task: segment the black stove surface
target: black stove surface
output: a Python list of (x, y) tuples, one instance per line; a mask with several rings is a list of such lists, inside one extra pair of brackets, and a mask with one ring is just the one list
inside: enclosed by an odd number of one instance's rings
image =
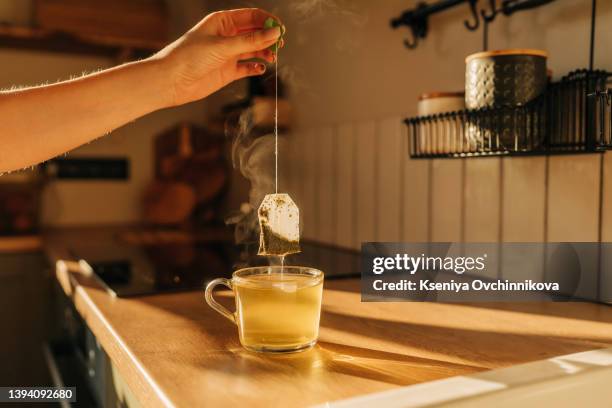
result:
[[(202, 290), (206, 284), (214, 278), (223, 277), (229, 278), (234, 270), (249, 266), (268, 265), (268, 259), (256, 255), (257, 247), (240, 247), (231, 242), (215, 241), (189, 244), (132, 245), (124, 243), (86, 243), (81, 247), (72, 249), (73, 255), (89, 264), (98, 278), (111, 294), (120, 297), (128, 297), (189, 290)], [(324, 271), (326, 280), (359, 276), (359, 252), (310, 242), (302, 242), (302, 253), (287, 256), (284, 264), (312, 267)]]

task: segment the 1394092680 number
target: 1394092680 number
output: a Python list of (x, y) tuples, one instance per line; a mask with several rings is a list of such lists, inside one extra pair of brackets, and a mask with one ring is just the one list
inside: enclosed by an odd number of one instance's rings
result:
[(9, 390), (9, 397), (11, 398), (20, 399), (24, 398), (45, 399), (60, 399), (71, 398), (72, 392), (69, 388), (68, 390), (62, 389), (17, 389), (15, 390)]
[(15, 402), (20, 401), (24, 402), (39, 401), (55, 402), (60, 401), (76, 401), (76, 391), (75, 387), (0, 387), (0, 402)]

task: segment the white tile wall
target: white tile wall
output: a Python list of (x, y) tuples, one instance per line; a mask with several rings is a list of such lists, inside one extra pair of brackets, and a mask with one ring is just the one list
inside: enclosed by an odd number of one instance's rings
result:
[(408, 242), (429, 242), (431, 233), (430, 226), (432, 191), (430, 187), (432, 168), (432, 160), (412, 159), (408, 156), (409, 148), (409, 143), (407, 135), (407, 130), (403, 127), (401, 152), (402, 162), (401, 176), (402, 182), (402, 195), (403, 195), (400, 219), (402, 223), (401, 228), (401, 241)]
[(378, 142), (376, 165), (375, 195), (376, 219), (376, 241), (383, 242), (396, 242), (401, 239), (402, 217), (401, 207), (403, 202), (402, 185), (403, 178), (401, 173), (402, 163), (406, 158), (406, 154), (402, 150), (402, 122), (400, 117), (395, 117), (378, 122), (376, 135)]
[[(502, 159), (502, 175), (501, 210), (502, 214), (501, 229), (501, 237), (503, 242), (545, 242), (546, 213), (547, 157), (513, 157)], [(545, 277), (542, 269), (545, 265), (545, 251), (526, 247), (521, 251), (515, 247), (511, 254), (502, 253), (502, 276), (516, 280), (527, 279), (541, 280)], [(532, 270), (526, 270), (524, 256), (529, 256), (532, 260), (529, 264)], [(522, 265), (518, 269), (516, 265)]]
[(356, 124), (355, 132), (356, 148), (355, 166), (356, 176), (355, 186), (356, 190), (355, 199), (355, 228), (356, 232), (353, 246), (356, 248), (360, 247), (360, 242), (371, 241), (375, 241), (377, 234), (377, 215), (375, 203), (376, 184), (376, 166), (378, 151), (378, 141), (376, 133), (376, 122), (364, 122)]
[(313, 146), (315, 146), (317, 158), (316, 162), (317, 164), (315, 184), (318, 191), (317, 198), (316, 207), (318, 215), (318, 234), (317, 239), (323, 242), (336, 242), (336, 203), (337, 203), (335, 191), (339, 180), (337, 174), (336, 134), (336, 129), (331, 127), (323, 127), (315, 130), (312, 136)]
[(601, 226), (601, 239), (605, 242), (612, 242), (612, 152), (605, 152), (603, 161), (602, 197), (604, 204), (602, 213)]
[(482, 158), (478, 160), (465, 160), (465, 189), (464, 204), (465, 208), (464, 241), (469, 242), (498, 242), (500, 238), (500, 228), (501, 196), (500, 192), (502, 167), (500, 158)]
[(356, 210), (355, 190), (355, 175), (356, 163), (355, 159), (357, 148), (355, 133), (355, 128), (353, 124), (344, 124), (338, 126), (336, 139), (337, 153), (336, 170), (337, 180), (335, 192), (336, 226), (335, 236), (337, 245), (344, 247), (353, 247), (356, 242), (355, 236), (356, 232), (356, 224), (354, 215)]
[(545, 242), (546, 186), (546, 179), (547, 157), (513, 157), (502, 159), (503, 186), (502, 217), (502, 240), (506, 242)]
[[(602, 193), (602, 197), (604, 205), (602, 208), (601, 231), (601, 240), (608, 243), (612, 242), (612, 156), (612, 152), (607, 152), (604, 156), (603, 166)], [(604, 247), (605, 251), (602, 254), (600, 270), (600, 288), (599, 295), (601, 300), (612, 304), (612, 273), (608, 273), (612, 270), (612, 258), (609, 254), (612, 250), (612, 243)]]
[(438, 242), (455, 242), (462, 241), (463, 235), (464, 201), (465, 159), (436, 159), (432, 161), (432, 166), (430, 186), (432, 190), (431, 214), (430, 218), (431, 222), (431, 241)]
[[(305, 210), (304, 199), (304, 180), (309, 174), (306, 168), (306, 156), (303, 147), (307, 137), (302, 133), (295, 133), (290, 133), (287, 140), (286, 151), (287, 157), (283, 160), (279, 160), (285, 165), (282, 167), (287, 169), (287, 174), (284, 186), (300, 210), (300, 215), (301, 231), (303, 232), (304, 208)], [(283, 187), (281, 184), (281, 191)]]
[[(464, 209), (463, 238), (464, 242), (480, 242), (487, 243), (500, 241), (501, 187), (501, 158), (482, 158), (478, 160), (465, 160), (465, 171), (463, 205)], [(486, 270), (478, 275), (490, 278), (495, 278), (500, 274), (498, 257), (493, 258), (494, 254), (489, 254)]]
[(549, 241), (598, 241), (600, 186), (599, 170), (601, 156), (596, 154), (586, 154), (584, 155), (565, 155), (553, 156), (549, 158), (549, 177), (547, 218), (547, 237)]
[[(422, 160), (409, 158), (406, 133), (399, 116), (380, 120), (340, 124), (321, 128), (301, 130), (292, 135), (288, 186), (303, 211), (305, 237), (346, 247), (358, 247), (362, 241), (456, 241), (489, 242), (598, 241), (600, 229), (599, 205), (600, 201), (600, 164), (604, 157), (604, 174), (612, 172), (612, 159), (598, 154), (562, 155), (547, 157), (526, 157)], [(603, 208), (612, 208), (612, 176), (604, 179)], [(603, 240), (612, 240), (612, 218), (604, 211), (601, 227)]]
[(319, 222), (320, 218), (318, 208), (319, 193), (320, 191), (318, 183), (319, 173), (319, 161), (320, 157), (319, 152), (319, 148), (316, 144), (318, 140), (316, 130), (309, 130), (298, 135), (303, 139), (299, 144), (301, 155), (303, 155), (302, 189), (301, 206), (300, 216), (302, 221), (304, 238), (316, 240), (320, 240), (319, 229)]
[[(602, 155), (590, 155), (554, 156), (550, 157), (548, 169), (549, 173), (547, 204), (547, 241), (552, 242), (570, 241), (577, 242), (589, 242), (598, 241), (600, 220), (599, 212), (600, 198), (600, 168)], [(591, 251), (582, 251), (577, 247), (575, 256), (567, 259), (564, 266), (560, 268), (553, 264), (559, 258), (555, 256), (556, 244), (549, 246), (547, 260), (554, 266), (548, 268), (546, 277), (561, 282), (565, 281), (568, 286), (574, 288), (579, 296), (590, 298), (594, 297), (598, 283), (599, 259), (598, 254)], [(577, 265), (570, 268), (570, 264)]]

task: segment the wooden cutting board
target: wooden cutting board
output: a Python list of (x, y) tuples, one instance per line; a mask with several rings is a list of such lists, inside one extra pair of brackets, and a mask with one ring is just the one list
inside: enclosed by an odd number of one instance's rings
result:
[(180, 224), (186, 221), (190, 216), (196, 204), (196, 194), (194, 188), (190, 185), (186, 183), (177, 181), (167, 182), (157, 181), (150, 186), (145, 194), (144, 217), (146, 222), (158, 225), (171, 225)]
[(198, 221), (209, 221), (218, 217), (217, 205), (229, 182), (229, 168), (225, 156), (225, 139), (212, 135), (204, 129), (186, 123), (160, 134), (155, 140), (155, 176), (156, 180), (146, 193), (144, 205), (145, 219), (152, 223), (165, 225), (182, 223), (195, 213)]

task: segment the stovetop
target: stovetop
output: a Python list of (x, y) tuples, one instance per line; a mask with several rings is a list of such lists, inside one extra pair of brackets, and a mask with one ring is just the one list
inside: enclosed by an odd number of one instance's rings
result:
[[(228, 241), (190, 242), (137, 245), (116, 240), (112, 242), (84, 243), (71, 249), (73, 256), (88, 263), (98, 278), (111, 294), (121, 297), (128, 297), (189, 290), (201, 290), (210, 280), (220, 277), (230, 278), (233, 271), (247, 266), (268, 265), (268, 259), (256, 255), (257, 246), (240, 246)], [(359, 252), (310, 242), (302, 242), (302, 253), (288, 256), (284, 262), (288, 265), (308, 266), (324, 271), (326, 280), (359, 276)]]

